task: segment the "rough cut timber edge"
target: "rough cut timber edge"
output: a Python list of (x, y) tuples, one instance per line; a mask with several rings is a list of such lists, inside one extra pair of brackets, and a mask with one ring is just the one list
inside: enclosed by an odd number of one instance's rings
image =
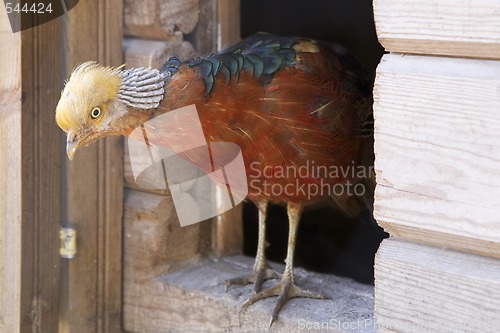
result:
[(500, 187), (500, 135), (500, 117), (497, 111), (500, 110), (500, 61), (423, 56), (389, 54), (384, 56), (378, 68), (374, 92), (375, 140), (377, 186), (375, 196), (375, 218), (387, 232), (406, 239), (500, 258), (500, 230), (498, 226)]
[(124, 0), (124, 12), (125, 34), (131, 36), (164, 40), (171, 38), (175, 38), (179, 34), (187, 34), (192, 32), (198, 21), (200, 12), (199, 5), (199, 0), (146, 0), (142, 1), (128, 0)]
[(500, 59), (500, 21), (497, 16), (500, 9), (500, 2), (485, 0), (468, 1), (442, 0), (422, 0), (418, 1), (406, 0), (374, 0), (373, 7), (377, 35), (381, 44), (390, 52), (417, 54), (428, 54), (480, 58)]
[(0, 9), (0, 45), (0, 69), (3, 74), (0, 83), (0, 183), (3, 187), (0, 191), (0, 264), (0, 322), (0, 332), (15, 332), (19, 330), (22, 309), (19, 291), (22, 289), (20, 263), (22, 259), (22, 249), (21, 226), (22, 218), (21, 214), (22, 200), (21, 169), (22, 164), (20, 139), (22, 131), (21, 126), (21, 112), (22, 85), (21, 33), (13, 34), (3, 5)]
[(418, 244), (391, 238), (383, 241), (376, 256), (375, 269), (375, 315), (380, 332), (447, 332), (451, 333), (460, 332), (469, 333), (486, 332), (498, 332), (500, 323), (500, 260), (441, 248)]

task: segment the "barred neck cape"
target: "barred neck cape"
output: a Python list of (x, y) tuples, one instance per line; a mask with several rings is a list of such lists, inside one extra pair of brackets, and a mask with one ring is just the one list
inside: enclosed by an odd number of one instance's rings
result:
[(144, 109), (150, 109), (157, 108), (164, 95), (164, 86), (167, 76), (156, 69), (142, 67), (125, 70), (121, 73), (122, 82), (117, 95), (117, 99), (129, 106)]
[[(182, 62), (175, 58), (169, 59), (159, 72), (165, 77), (165, 95), (155, 112), (159, 114), (185, 106), (195, 104), (208, 142), (234, 142), (241, 148), (249, 181), (249, 199), (256, 201), (264, 199), (273, 202), (302, 202), (324, 196), (326, 189), (317, 193), (304, 193), (299, 190), (300, 186), (319, 186), (324, 187), (348, 183), (373, 182), (372, 178), (363, 177), (349, 172), (350, 168), (367, 167), (373, 164), (372, 133), (373, 129), (371, 83), (362, 66), (342, 47), (305, 38), (283, 37), (260, 33), (209, 56), (195, 58)], [(279, 166), (297, 168), (308, 165), (328, 168), (345, 169), (344, 173), (321, 175), (311, 173), (303, 177), (290, 174), (281, 175), (265, 172)], [(272, 193), (264, 188), (265, 183), (283, 189)], [(147, 123), (161, 131), (161, 124), (155, 124), (153, 119)], [(287, 184), (295, 184), (294, 188), (287, 192), (283, 190)]]

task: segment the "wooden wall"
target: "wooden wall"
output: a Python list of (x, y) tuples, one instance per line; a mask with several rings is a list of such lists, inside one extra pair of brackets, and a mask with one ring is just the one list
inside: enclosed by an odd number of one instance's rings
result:
[[(157, 277), (187, 265), (200, 257), (215, 254), (220, 255), (240, 252), (242, 245), (242, 228), (240, 207), (211, 220), (184, 227), (180, 226), (171, 197), (166, 190), (144, 190), (135, 184), (130, 164), (127, 144), (125, 141), (124, 168), (125, 195), (124, 204), (124, 304), (123, 309), (124, 329), (133, 332), (153, 332), (157, 326), (156, 322), (169, 322), (169, 308), (159, 305), (150, 311), (152, 296), (144, 292), (157, 286)], [(150, 0), (139, 2), (124, 0), (124, 54), (126, 67), (161, 67), (170, 55), (176, 55), (183, 59), (214, 52), (223, 45), (237, 41), (239, 37), (239, 0), (170, 0), (166, 1)], [(168, 299), (175, 297), (166, 289), (157, 292), (155, 299)], [(151, 321), (150, 316), (157, 318)]]
[(375, 313), (381, 332), (496, 332), (500, 326), (500, 207), (499, 203), (500, 191), (500, 18), (495, 13), (500, 12), (500, 3), (488, 1), (460, 2), (445, 0), (432, 1), (376, 0), (374, 4), (375, 21), (380, 42), (391, 53), (384, 56), (378, 68), (374, 91), (375, 143), (377, 184), (375, 202), (375, 216), (379, 224), (394, 237), (383, 242), (376, 259)]

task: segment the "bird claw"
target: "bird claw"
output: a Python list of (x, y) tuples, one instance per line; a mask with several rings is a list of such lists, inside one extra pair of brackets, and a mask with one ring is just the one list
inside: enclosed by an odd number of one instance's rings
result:
[(258, 301), (269, 297), (278, 296), (275, 306), (272, 313), (268, 328), (272, 325), (277, 318), (280, 311), (284, 304), (290, 299), (300, 297), (318, 299), (328, 299), (330, 298), (323, 293), (300, 289), (290, 278), (283, 278), (278, 284), (259, 293), (252, 295), (242, 306), (239, 312), (239, 317), (244, 310), (249, 306)]
[(227, 292), (228, 288), (233, 285), (245, 285), (253, 283), (253, 294), (258, 293), (261, 289), (264, 281), (271, 279), (277, 279), (281, 278), (281, 274), (270, 268), (267, 265), (260, 268), (254, 269), (253, 272), (245, 276), (226, 280), (225, 283), (225, 291)]

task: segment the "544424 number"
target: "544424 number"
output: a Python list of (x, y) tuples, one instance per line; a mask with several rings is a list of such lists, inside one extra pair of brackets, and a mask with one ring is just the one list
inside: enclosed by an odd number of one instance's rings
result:
[(26, 3), (21, 7), (20, 3), (15, 4), (8, 2), (6, 2), (5, 5), (6, 10), (8, 14), (13, 13), (11, 12), (22, 13), (26, 13), (31, 12), (39, 14), (48, 13), (52, 13), (52, 8), (51, 3), (46, 4), (42, 3), (34, 3), (30, 6)]

